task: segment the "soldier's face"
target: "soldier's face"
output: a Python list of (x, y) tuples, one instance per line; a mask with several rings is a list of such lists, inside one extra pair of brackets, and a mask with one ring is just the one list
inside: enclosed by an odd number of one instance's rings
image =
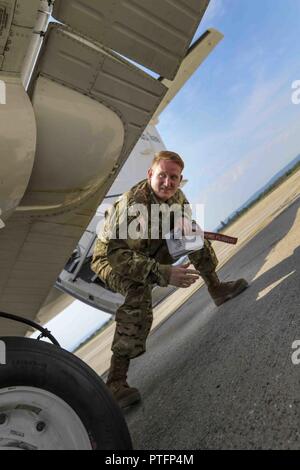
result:
[(181, 171), (181, 167), (175, 162), (171, 160), (162, 160), (157, 164), (153, 167), (148, 170), (148, 180), (151, 187), (158, 199), (162, 201), (166, 201), (174, 195), (179, 187), (182, 179)]

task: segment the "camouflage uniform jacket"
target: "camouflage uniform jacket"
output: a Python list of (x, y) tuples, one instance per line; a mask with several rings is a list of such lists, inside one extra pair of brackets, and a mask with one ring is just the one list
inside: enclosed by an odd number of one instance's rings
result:
[[(147, 282), (164, 286), (168, 285), (170, 274), (170, 267), (174, 260), (169, 254), (162, 230), (161, 215), (155, 229), (159, 235), (153, 238), (153, 224), (151, 218), (152, 205), (156, 204), (156, 211), (159, 207), (161, 214), (165, 211), (170, 211), (170, 206), (176, 204), (185, 210), (185, 215), (191, 216), (191, 210), (188, 202), (183, 192), (179, 188), (173, 197), (164, 203), (157, 199), (146, 178), (138, 183), (120, 197), (108, 212), (102, 232), (98, 236), (94, 251), (91, 267), (101, 279), (101, 272), (109, 264), (112, 268), (112, 272), (138, 282)], [(143, 230), (146, 236), (132, 238), (126, 233), (125, 237), (120, 236), (123, 225), (129, 227), (134, 220), (136, 226)], [(146, 213), (144, 218), (138, 218), (137, 213), (129, 216), (130, 208), (139, 207), (135, 204), (142, 205)], [(170, 230), (174, 223), (171, 216)]]

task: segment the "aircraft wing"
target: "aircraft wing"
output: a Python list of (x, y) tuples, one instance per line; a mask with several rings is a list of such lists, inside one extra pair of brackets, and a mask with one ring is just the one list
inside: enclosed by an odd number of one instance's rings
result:
[[(48, 5), (47, 1), (27, 0), (25, 4), (16, 0), (1, 0), (0, 5), (0, 81), (6, 85), (6, 105), (0, 105), (0, 153), (4, 156), (1, 166), (0, 205), (5, 225), (0, 231), (0, 311), (35, 319), (57, 278), (99, 205), (108, 191), (134, 146), (165, 95), (167, 88), (162, 82), (144, 72), (119, 54), (125, 55), (170, 79), (174, 77), (188, 48), (190, 42), (208, 4), (207, 0), (148, 1), (140, 2), (132, 0), (122, 3), (100, 0), (96, 2), (90, 0), (55, 2), (53, 16), (71, 27), (53, 25), (47, 30), (41, 51), (38, 55), (29, 88), (29, 98), (22, 87), (22, 77), (29, 76), (28, 63), (32, 65), (37, 44), (32, 47), (32, 32), (39, 33), (39, 25), (45, 23), (39, 12)], [(1, 335), (25, 334), (28, 327), (1, 319)]]
[(191, 46), (183, 60), (174, 80), (172, 82), (166, 78), (161, 77), (161, 82), (168, 87), (168, 91), (155, 112), (151, 122), (155, 122), (158, 117), (165, 108), (181, 89), (186, 82), (223, 38), (224, 36), (218, 31), (212, 28), (210, 28)]
[(56, 19), (109, 48), (139, 63), (162, 76), (172, 80), (175, 76), (188, 49), (199, 23), (209, 4), (209, 0), (183, 0), (173, 1), (153, 0), (149, 1), (131, 0), (125, 0), (121, 2), (114, 2), (110, 0), (97, 0), (97, 2), (89, 0), (56, 0), (53, 13)]

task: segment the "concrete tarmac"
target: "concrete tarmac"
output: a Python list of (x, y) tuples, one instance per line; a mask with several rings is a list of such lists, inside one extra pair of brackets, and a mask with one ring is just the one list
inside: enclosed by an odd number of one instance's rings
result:
[(213, 304), (205, 288), (200, 288), (159, 327), (151, 335), (148, 340), (147, 353), (131, 362), (129, 384), (138, 387), (143, 398), (142, 403), (124, 411), (135, 449), (300, 449), (300, 364), (293, 364), (292, 355), (300, 356), (292, 346), (295, 340), (300, 340), (300, 198), (296, 194), (287, 202), (279, 204), (270, 221), (265, 218), (262, 222), (266, 225), (240, 249), (224, 266), (219, 273), (222, 280), (236, 279), (243, 276), (252, 284), (244, 293), (219, 307)]
[[(270, 194), (258, 203), (248, 211), (226, 230), (222, 233), (224, 233), (238, 237), (238, 245), (230, 245), (218, 242), (212, 242), (219, 260), (218, 270), (228, 261), (233, 257), (258, 233), (262, 230), (279, 214), (295, 201), (300, 193), (300, 170), (286, 180)], [(112, 354), (110, 349), (115, 331), (115, 323), (112, 323), (102, 332), (78, 350), (76, 351), (76, 355), (91, 366), (99, 375), (104, 375), (109, 367), (111, 355)], [(199, 289), (203, 284), (201, 277), (198, 281), (188, 288), (182, 289), (178, 289), (171, 295), (154, 308), (153, 313), (154, 318), (152, 330), (153, 332), (165, 321)]]
[[(292, 346), (300, 337), (300, 171), (298, 171), (241, 217), (224, 232), (240, 238), (237, 246), (213, 243), (220, 262), (218, 273), (222, 281), (245, 277), (250, 283), (250, 287), (238, 297), (218, 307), (214, 305), (201, 281), (186, 289), (179, 289), (154, 309), (154, 327), (147, 342), (147, 353), (131, 362), (129, 373), (129, 384), (140, 389), (143, 403), (123, 411), (136, 449), (300, 449), (300, 443), (300, 356)], [(111, 353), (110, 348), (114, 330), (114, 324), (76, 353), (100, 374), (104, 374), (108, 367)], [(293, 353), (296, 361), (292, 362)]]

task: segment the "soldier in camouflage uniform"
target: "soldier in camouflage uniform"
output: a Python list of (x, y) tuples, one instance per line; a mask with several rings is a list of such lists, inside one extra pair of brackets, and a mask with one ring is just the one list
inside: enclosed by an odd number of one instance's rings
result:
[[(172, 206), (185, 208), (184, 216), (191, 219), (191, 211), (187, 211), (188, 201), (179, 187), (181, 181), (184, 164), (179, 155), (173, 152), (163, 151), (156, 154), (151, 167), (148, 171), (148, 178), (138, 183), (116, 201), (105, 222), (105, 226), (96, 243), (91, 267), (106, 285), (110, 289), (125, 296), (125, 302), (116, 312), (116, 328), (112, 346), (113, 352), (107, 385), (121, 406), (125, 407), (141, 400), (137, 389), (129, 386), (126, 381), (130, 360), (144, 353), (146, 340), (151, 328), (153, 318), (151, 293), (154, 285), (164, 286), (173, 285), (179, 287), (188, 287), (197, 280), (200, 274), (204, 280), (215, 303), (219, 305), (242, 292), (249, 285), (242, 279), (233, 282), (221, 283), (215, 271), (218, 261), (210, 242), (206, 239), (202, 249), (188, 256), (195, 269), (190, 269), (188, 264), (181, 266), (173, 266), (174, 259), (170, 256), (164, 236), (161, 219), (156, 223), (159, 236), (153, 237), (153, 222), (149, 223), (149, 216), (154, 205), (160, 209), (160, 215)], [(128, 228), (136, 222), (135, 226), (138, 237), (128, 235)], [(130, 212), (137, 207), (143, 213), (142, 217), (137, 217), (137, 212)], [(174, 217), (171, 217), (171, 229), (174, 228)]]

